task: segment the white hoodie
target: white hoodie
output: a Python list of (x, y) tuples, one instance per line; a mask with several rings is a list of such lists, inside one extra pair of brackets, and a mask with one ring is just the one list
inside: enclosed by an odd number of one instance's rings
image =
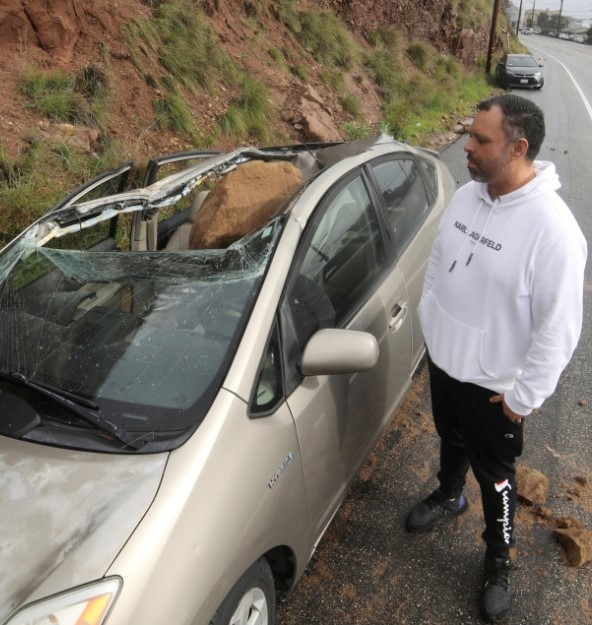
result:
[(586, 241), (573, 215), (557, 193), (560, 183), (553, 163), (537, 161), (535, 167), (536, 177), (520, 189), (491, 201), (486, 183), (469, 182), (456, 192), (440, 223), (426, 276), (419, 314), (428, 352), (436, 365), (458, 381), (470, 382), (504, 395), (507, 405), (518, 414), (527, 415), (553, 393), (563, 370), (573, 354), (580, 335), (583, 312), (583, 286), (587, 249)]

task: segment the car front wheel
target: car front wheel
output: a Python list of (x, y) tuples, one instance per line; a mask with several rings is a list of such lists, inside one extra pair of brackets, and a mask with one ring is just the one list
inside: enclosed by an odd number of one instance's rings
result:
[(498, 87), (502, 88), (503, 89), (509, 89), (509, 80), (505, 79), (501, 74), (496, 76), (496, 80)]
[(273, 575), (266, 558), (260, 558), (244, 574), (230, 591), (211, 621), (209, 625), (275, 625), (275, 593)]

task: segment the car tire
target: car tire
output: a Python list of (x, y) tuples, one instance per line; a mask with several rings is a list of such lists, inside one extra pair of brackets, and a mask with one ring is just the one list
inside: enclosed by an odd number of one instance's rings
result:
[(276, 601), (273, 574), (266, 558), (260, 558), (248, 569), (230, 591), (212, 619), (209, 625), (275, 625), (275, 615)]

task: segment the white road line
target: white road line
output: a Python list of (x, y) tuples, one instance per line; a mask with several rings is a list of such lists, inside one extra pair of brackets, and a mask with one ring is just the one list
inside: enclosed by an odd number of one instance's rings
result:
[(583, 102), (589, 116), (592, 122), (592, 107), (578, 84), (576, 80), (564, 63), (546, 51), (534, 46), (532, 47), (542, 54), (551, 58), (558, 63), (559, 63), (573, 83)]

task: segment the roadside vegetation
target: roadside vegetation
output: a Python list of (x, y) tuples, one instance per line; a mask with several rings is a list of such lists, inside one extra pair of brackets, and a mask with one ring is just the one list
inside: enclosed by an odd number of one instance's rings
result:
[[(298, 59), (277, 47), (267, 49), (271, 64), (305, 82), (309, 77), (311, 57), (323, 68), (319, 76), (335, 94), (345, 115), (340, 131), (346, 140), (385, 132), (404, 142), (421, 145), (431, 136), (444, 132), (459, 118), (470, 114), (476, 102), (492, 92), (492, 83), (484, 75), (483, 64), (470, 71), (451, 56), (442, 55), (425, 40), (406, 40), (393, 25), (371, 34), (365, 46), (359, 45), (343, 22), (330, 12), (299, 12), (296, 0), (280, 0), (270, 4), (253, 2), (252, 29), (257, 34), (258, 16), (272, 17), (303, 50)], [(136, 19), (125, 26), (123, 33), (139, 75), (160, 94), (153, 102), (154, 126), (175, 133), (183, 143), (197, 147), (213, 147), (222, 138), (237, 145), (252, 143), (267, 145), (293, 140), (282, 134), (269, 87), (258, 78), (250, 75), (225, 51), (208, 22), (208, 18), (186, 0), (156, 3), (152, 19)], [(120, 143), (106, 133), (110, 101), (117, 95), (110, 92), (108, 76), (98, 67), (88, 66), (78, 73), (52, 72), (32, 67), (22, 73), (18, 88), (32, 111), (53, 122), (94, 127), (100, 131), (101, 142), (94, 154), (83, 153), (66, 144), (55, 144), (33, 139), (26, 153), (16, 162), (7, 157), (0, 140), (0, 247), (75, 187), (99, 173), (122, 163), (135, 153), (134, 147)], [(382, 120), (372, 124), (363, 117), (363, 104), (345, 87), (347, 74), (372, 80), (382, 92)], [(207, 133), (195, 126), (192, 104), (197, 96), (210, 97), (222, 90), (228, 95), (227, 109)], [(467, 27), (477, 28), (486, 13), (457, 0), (460, 18)]]

